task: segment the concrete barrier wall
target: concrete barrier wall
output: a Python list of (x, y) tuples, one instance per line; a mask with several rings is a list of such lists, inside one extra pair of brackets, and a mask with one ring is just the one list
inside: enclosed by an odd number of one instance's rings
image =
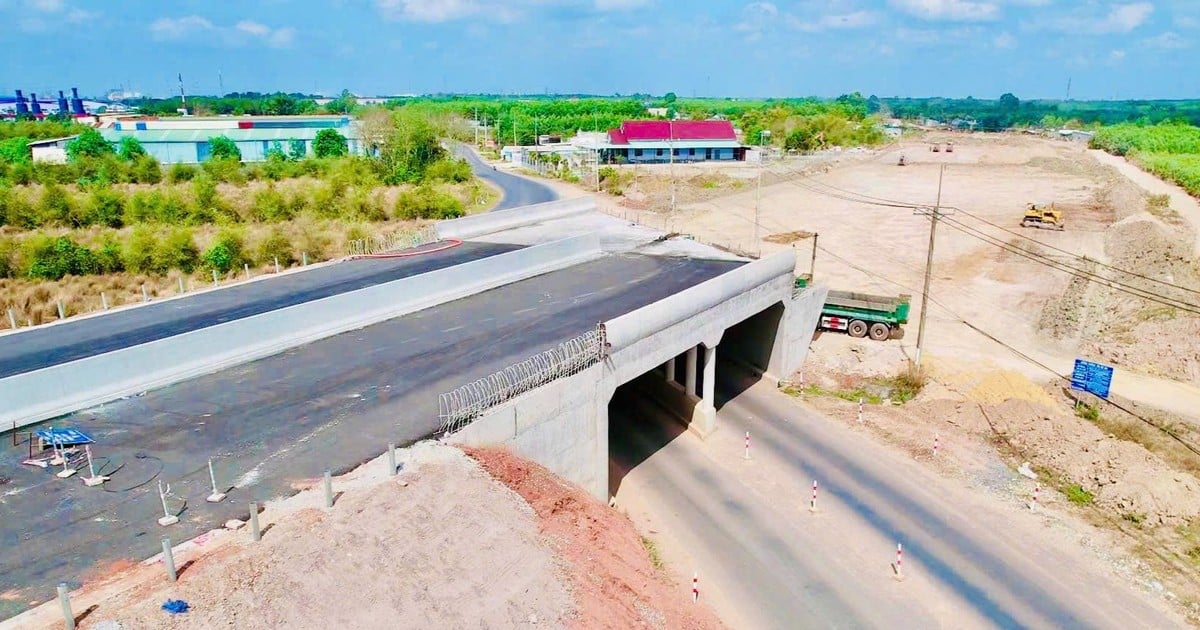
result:
[(439, 238), (444, 239), (449, 238), (468, 239), (500, 231), (590, 212), (596, 209), (595, 199), (590, 196), (572, 199), (560, 200), (499, 211), (488, 212), (455, 219), (438, 222), (435, 226)]
[(289, 307), (100, 355), (0, 379), (0, 427), (21, 426), (244, 363), (311, 342), (586, 261), (601, 256), (600, 243), (595, 234), (556, 241)]

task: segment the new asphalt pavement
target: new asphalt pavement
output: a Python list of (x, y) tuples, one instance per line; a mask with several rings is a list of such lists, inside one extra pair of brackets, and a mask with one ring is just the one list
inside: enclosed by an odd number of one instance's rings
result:
[[(49, 471), (21, 465), (28, 445), (12, 446), (6, 434), (0, 448), (0, 546), (7, 550), (0, 560), (0, 620), (20, 612), (32, 600), (46, 601), (60, 580), (75, 586), (93, 568), (121, 559), (138, 560), (155, 554), (163, 534), (181, 542), (233, 518), (247, 518), (249, 502), (291, 494), (294, 482), (319, 478), (324, 470), (344, 471), (385, 451), (388, 441), (403, 445), (437, 432), (437, 396), (584, 332), (598, 323), (658, 300), (732, 269), (737, 263), (628, 254), (613, 255), (299, 347), (288, 352), (82, 412), (52, 422), (88, 431), (97, 441), (93, 450), (112, 481), (99, 488), (87, 488), (76, 478), (59, 480)], [(156, 488), (158, 479), (171, 484), (173, 511), (182, 509), (179, 523), (164, 529), (155, 522), (162, 512)], [(206, 461), (215, 456), (221, 487), (234, 487), (223, 504), (208, 504), (203, 499), (210, 491)]]

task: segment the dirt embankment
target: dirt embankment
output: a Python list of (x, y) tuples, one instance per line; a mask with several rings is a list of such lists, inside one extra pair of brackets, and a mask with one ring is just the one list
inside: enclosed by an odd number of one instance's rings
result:
[(724, 627), (707, 606), (693, 603), (686, 595), (688, 589), (673, 582), (665, 570), (655, 568), (631, 521), (596, 501), (579, 488), (566, 484), (542, 467), (498, 449), (466, 449), (483, 468), (522, 497), (536, 512), (542, 533), (565, 561), (576, 606), (575, 616), (569, 621), (570, 628), (599, 629), (665, 628), (689, 630), (715, 629)]

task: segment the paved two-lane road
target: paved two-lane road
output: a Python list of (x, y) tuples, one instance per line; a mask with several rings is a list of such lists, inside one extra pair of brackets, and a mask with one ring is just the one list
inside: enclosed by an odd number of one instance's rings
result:
[(460, 145), (455, 148), (455, 153), (468, 161), (477, 176), (494, 184), (503, 190), (504, 198), (493, 210), (500, 210), (553, 201), (559, 197), (553, 190), (543, 184), (531, 179), (496, 170), (482, 161), (475, 151), (465, 145)]

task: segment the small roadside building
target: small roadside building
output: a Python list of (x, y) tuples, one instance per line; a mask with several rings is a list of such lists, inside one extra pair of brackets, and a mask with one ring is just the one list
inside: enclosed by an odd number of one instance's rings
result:
[(69, 142), (77, 137), (76, 135), (65, 137), (39, 140), (28, 143), (31, 153), (31, 158), (34, 162), (58, 164), (65, 164), (67, 161), (66, 147)]
[(332, 129), (347, 139), (349, 153), (363, 154), (357, 127), (348, 115), (329, 116), (185, 117), (176, 118), (122, 120), (101, 131), (106, 140), (116, 145), (125, 137), (135, 137), (147, 152), (163, 164), (204, 162), (209, 156), (209, 139), (219, 136), (229, 137), (238, 147), (244, 162), (265, 161), (270, 150), (275, 146), (289, 155), (294, 147), (302, 148), (305, 155), (312, 155), (312, 144), (318, 132), (324, 129)]
[(643, 121), (625, 121), (617, 128), (608, 131), (606, 140), (587, 147), (598, 152), (600, 162), (642, 164), (676, 162), (724, 161), (745, 161), (746, 149), (738, 140), (735, 129), (730, 121), (722, 120), (687, 121)]

